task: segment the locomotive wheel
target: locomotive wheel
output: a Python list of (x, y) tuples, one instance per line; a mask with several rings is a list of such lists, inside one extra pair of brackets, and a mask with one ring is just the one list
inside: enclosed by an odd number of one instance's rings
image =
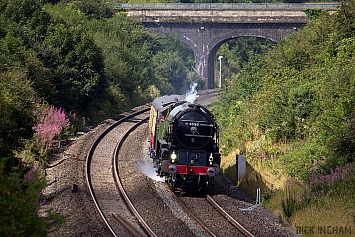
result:
[(202, 189), (201, 184), (201, 176), (198, 176), (198, 184), (197, 182), (198, 188), (199, 193)]
[(168, 185), (173, 192), (175, 191), (175, 185), (176, 179), (176, 175), (169, 174), (168, 181)]
[(206, 195), (209, 194), (209, 190), (211, 183), (211, 179), (209, 178), (207, 178), (206, 182), (205, 193)]
[(198, 179), (198, 190), (201, 196), (202, 195), (207, 195), (209, 190), (209, 186), (210, 180), (208, 177), (203, 177), (199, 176)]
[(203, 194), (204, 193), (206, 192), (207, 187), (207, 183), (205, 177), (201, 176), (198, 176), (198, 191)]

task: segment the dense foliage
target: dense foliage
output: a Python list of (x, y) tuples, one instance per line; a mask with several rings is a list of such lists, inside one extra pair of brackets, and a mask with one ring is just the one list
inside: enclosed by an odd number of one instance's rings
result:
[[(165, 38), (153, 35), (143, 28), (141, 24), (115, 12), (110, 6), (98, 0), (68, 1), (0, 0), (0, 7), (0, 184), (0, 236), (46, 236), (51, 229), (63, 222), (63, 217), (53, 212), (39, 214), (39, 208), (47, 199), (42, 192), (46, 184), (43, 169), (46, 165), (51, 154), (61, 147), (61, 143), (86, 122), (95, 123), (120, 112), (145, 103), (162, 93), (184, 93), (193, 79), (187, 75), (194, 61), (192, 51), (171, 36)], [(44, 2), (51, 3), (43, 6)]]
[[(221, 130), (222, 151), (225, 155), (234, 150), (246, 155), (251, 163), (258, 164), (269, 167), (281, 167), (282, 175), (289, 176), (294, 180), (312, 188), (319, 181), (314, 181), (315, 177), (323, 181), (330, 177), (339, 170), (347, 170), (347, 164), (354, 163), (355, 139), (354, 127), (355, 111), (354, 50), (355, 40), (354, 22), (355, 16), (355, 2), (343, 3), (338, 12), (331, 15), (322, 11), (307, 11), (311, 16), (311, 20), (300, 32), (292, 34), (262, 57), (254, 59), (248, 64), (235, 77), (229, 78), (222, 97), (214, 109), (217, 115)], [(331, 188), (327, 186), (326, 191), (323, 187), (323, 194), (327, 194)], [(341, 176), (351, 175), (351, 172), (343, 172)], [(310, 197), (318, 196), (313, 193)]]
[[(276, 43), (270, 40), (262, 38), (248, 37), (238, 37), (230, 40), (221, 45), (217, 52), (215, 61), (217, 61), (219, 56), (223, 56), (222, 61), (222, 70), (223, 74), (222, 79), (222, 85), (226, 81), (233, 77), (237, 74), (252, 60), (262, 54), (264, 54), (272, 48)], [(219, 61), (215, 66), (219, 67)], [(216, 72), (219, 70), (215, 70)]]

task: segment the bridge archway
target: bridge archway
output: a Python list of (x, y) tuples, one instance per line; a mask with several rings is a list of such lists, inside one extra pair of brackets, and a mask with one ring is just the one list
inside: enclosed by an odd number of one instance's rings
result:
[(281, 24), (267, 23), (248, 23), (235, 23), (193, 22), (144, 22), (143, 25), (153, 33), (164, 35), (167, 33), (175, 34), (180, 40), (188, 45), (193, 50), (196, 61), (195, 68), (198, 74), (205, 80), (207, 88), (214, 88), (214, 58), (219, 47), (225, 42), (231, 39), (245, 36), (266, 38), (277, 43), (288, 35), (296, 31), (305, 25), (302, 23), (297, 24), (293, 23), (291, 24), (285, 23)]
[[(223, 66), (228, 64), (223, 63), (223, 61), (228, 61), (229, 56), (222, 53), (218, 53), (218, 51), (222, 46), (223, 45), (229, 43), (230, 40), (233, 46), (233, 44), (238, 44), (238, 46), (234, 46), (239, 48), (238, 51), (243, 52), (244, 49), (243, 46), (250, 45), (252, 46), (254, 43), (266, 45), (272, 45), (278, 43), (274, 41), (273, 40), (262, 37), (254, 36), (236, 36), (231, 38), (225, 39), (215, 44), (212, 49), (209, 55), (208, 60), (208, 65), (213, 65), (208, 67), (208, 75), (209, 80), (208, 82), (210, 86), (211, 87), (216, 86), (216, 80), (218, 85), (219, 71), (218, 69), (216, 74), (216, 68), (220, 68), (219, 67), (218, 57), (221, 55), (223, 59), (222, 62), (221, 62)], [(224, 78), (229, 77), (232, 70), (237, 68), (232, 68), (231, 71), (225, 70), (226, 68), (225, 67), (222, 71), (222, 86), (223, 84)], [(260, 52), (264, 51), (259, 49), (258, 51)], [(243, 39), (240, 41), (236, 41), (240, 39)], [(217, 66), (215, 65), (217, 62)], [(213, 79), (213, 81), (209, 81)], [(250, 38), (255, 38), (253, 39)]]

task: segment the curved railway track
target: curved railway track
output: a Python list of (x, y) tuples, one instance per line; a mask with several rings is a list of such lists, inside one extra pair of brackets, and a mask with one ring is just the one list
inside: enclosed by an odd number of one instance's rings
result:
[[(235, 212), (234, 218), (225, 211), (209, 195), (205, 198), (198, 197), (178, 196), (172, 194), (166, 183), (149, 178), (138, 165), (146, 162), (150, 163), (148, 144), (143, 144), (146, 139), (147, 130), (145, 122), (149, 116), (149, 108), (145, 106), (140, 108), (138, 112), (133, 112), (116, 122), (100, 135), (93, 144), (87, 156), (86, 167), (86, 177), (87, 187), (100, 217), (110, 231), (113, 236), (249, 236), (255, 236), (235, 220)], [(132, 138), (126, 139), (130, 133), (135, 133)], [(250, 228), (249, 223), (242, 222)], [(255, 234), (255, 226), (252, 230)]]
[[(121, 119), (112, 125), (96, 139), (87, 155), (86, 168), (86, 180), (88, 189), (100, 217), (111, 232), (113, 236), (120, 236), (124, 232), (130, 236), (157, 236), (140, 215), (130, 200), (124, 189), (119, 176), (118, 163), (119, 152), (123, 142), (131, 132), (147, 120), (147, 112), (150, 108), (145, 108), (140, 111), (131, 114)], [(188, 210), (193, 208), (183, 207), (188, 216), (194, 220), (209, 236), (219, 236), (214, 234)], [(121, 211), (126, 209), (125, 204), (129, 205), (130, 211), (134, 213), (135, 217), (130, 216), (129, 211)], [(244, 229), (245, 236), (252, 236), (249, 232)], [(226, 217), (228, 215), (223, 215), (213, 214), (212, 216)], [(114, 150), (112, 149), (113, 143), (117, 143)], [(124, 198), (125, 203), (123, 205), (121, 197)], [(116, 187), (120, 189), (120, 193), (117, 192)], [(237, 237), (241, 232), (239, 231), (232, 234), (238, 233)], [(234, 225), (240, 228), (240, 224)], [(111, 152), (112, 156), (107, 155)], [(201, 216), (200, 219), (206, 219)], [(102, 153), (106, 150), (105, 154)], [(112, 179), (114, 176), (114, 182)]]
[[(145, 107), (136, 112), (130, 114), (117, 121), (102, 133), (95, 141), (91, 147), (87, 155), (85, 171), (86, 181), (86, 185), (94, 203), (95, 207), (101, 218), (112, 234), (114, 236), (121, 236), (125, 233), (131, 236), (147, 236), (146, 230), (141, 227), (127, 209), (126, 204), (122, 201), (121, 196), (126, 197), (125, 193), (120, 194), (116, 188), (117, 181), (119, 183), (115, 159), (117, 151), (116, 144), (120, 144), (126, 138), (127, 134), (136, 128), (140, 124), (144, 122), (148, 115), (149, 107)], [(138, 218), (139, 222), (143, 226), (147, 227), (142, 220)], [(154, 234), (147, 229), (150, 236), (154, 236)], [(116, 180), (112, 179), (116, 176)], [(119, 227), (117, 224), (119, 222)]]
[[(209, 204), (205, 198), (195, 198), (188, 201), (193, 203), (187, 208), (192, 210), (194, 206), (200, 206), (194, 213), (210, 230), (211, 234), (201, 228), (180, 206), (172, 197), (166, 184), (160, 180), (158, 181), (149, 156), (149, 147), (147, 143), (147, 125), (143, 122), (141, 126), (135, 124), (149, 115), (138, 117), (133, 112), (121, 115), (126, 119), (118, 121), (111, 119), (106, 120), (83, 135), (78, 137), (59, 157), (54, 159), (47, 170), (47, 180), (52, 181), (45, 190), (45, 195), (55, 197), (51, 201), (42, 206), (43, 210), (51, 208), (55, 211), (62, 213), (68, 218), (64, 226), (59, 230), (52, 232), (51, 236), (147, 236), (152, 235), (144, 229), (139, 221), (128, 207), (119, 191), (113, 175), (115, 170), (119, 170), (119, 178), (128, 196), (138, 212), (157, 236), (226, 236), (224, 230), (227, 224), (235, 236), (245, 236), (233, 226), (224, 220), (219, 224), (217, 219), (211, 219), (216, 225), (204, 223), (213, 216), (218, 216), (222, 220), (226, 214), (221, 215)], [(247, 213), (239, 210), (252, 204), (254, 202), (230, 182), (226, 182), (226, 178), (221, 176), (215, 180), (219, 183), (214, 186), (211, 193), (214, 200), (234, 218), (256, 236), (298, 236), (294, 229), (282, 226), (274, 215), (260, 208)], [(196, 102), (206, 105), (212, 104), (215, 91), (200, 94)], [(123, 137), (134, 125), (138, 126), (126, 140)], [(95, 198), (95, 205), (99, 208), (96, 212), (92, 206), (92, 198), (89, 193)], [(85, 179), (90, 179), (90, 184), (84, 184)], [(122, 146), (117, 147), (118, 141), (122, 141)], [(76, 184), (76, 191), (70, 190)], [(147, 105), (137, 109), (147, 109)], [(101, 222), (96, 216), (100, 213)], [(146, 172), (145, 167), (149, 167), (150, 171)], [(118, 162), (113, 161), (117, 156)], [(119, 167), (114, 167), (116, 163)], [(53, 194), (53, 190), (58, 191)]]

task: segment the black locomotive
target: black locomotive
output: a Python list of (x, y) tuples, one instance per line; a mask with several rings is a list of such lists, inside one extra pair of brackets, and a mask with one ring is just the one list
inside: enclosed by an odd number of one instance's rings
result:
[(151, 156), (156, 166), (158, 175), (165, 176), (167, 182), (172, 190), (181, 189), (193, 189), (203, 192), (207, 192), (209, 185), (214, 181), (214, 177), (218, 174), (220, 165), (221, 157), (218, 146), (218, 126), (212, 113), (206, 108), (196, 103), (192, 103), (186, 102), (183, 96), (177, 95), (170, 95), (157, 98), (153, 102), (151, 108), (149, 124), (149, 136)]

